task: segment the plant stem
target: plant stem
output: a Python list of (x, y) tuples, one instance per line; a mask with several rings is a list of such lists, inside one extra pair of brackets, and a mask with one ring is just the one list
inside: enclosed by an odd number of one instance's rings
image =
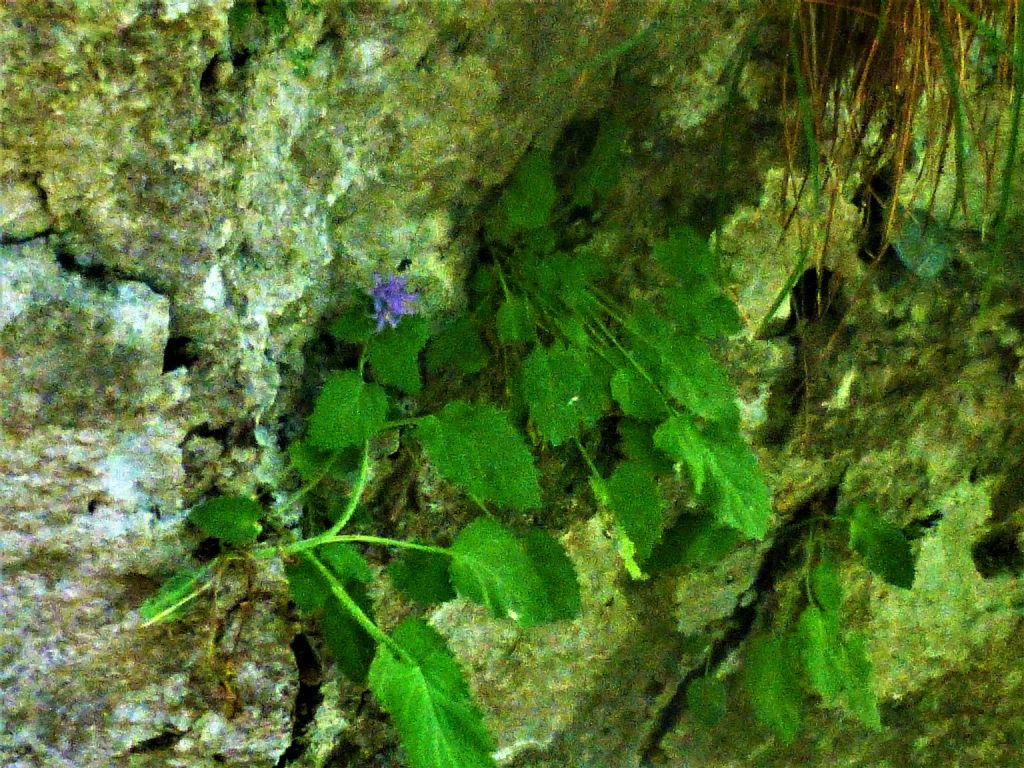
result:
[(365, 440), (360, 472), (356, 485), (349, 499), (345, 510), (338, 520), (324, 535), (330, 537), (335, 535), (349, 522), (357, 507), (368, 480), (369, 472), (369, 441)]
[(333, 595), (337, 599), (364, 630), (379, 643), (387, 646), (394, 654), (406, 657), (405, 653), (401, 647), (372, 621), (348, 593), (332, 572), (314, 555), (309, 557), (309, 559), (327, 582)]

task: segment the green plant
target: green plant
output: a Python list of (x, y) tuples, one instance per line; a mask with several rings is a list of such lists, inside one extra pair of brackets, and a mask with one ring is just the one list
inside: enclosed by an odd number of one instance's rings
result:
[[(753, 637), (745, 655), (743, 680), (756, 716), (785, 743), (791, 743), (799, 730), (802, 706), (807, 691), (819, 697), (824, 705), (849, 713), (873, 730), (881, 727), (878, 705), (872, 686), (872, 668), (866, 652), (866, 636), (846, 629), (842, 611), (843, 595), (837, 560), (838, 554), (823, 543), (825, 539), (812, 536), (806, 540), (804, 564), (801, 569), (804, 593), (775, 620), (769, 631)], [(867, 568), (888, 583), (902, 589), (912, 588), (915, 566), (910, 544), (902, 530), (884, 520), (870, 504), (862, 502), (832, 518), (829, 523), (847, 527), (847, 547), (858, 554)], [(827, 527), (824, 521), (813, 521), (819, 529)]]
[[(587, 227), (566, 241), (573, 212), (596, 209), (617, 180), (625, 136), (623, 125), (608, 121), (584, 164), (557, 177), (549, 152), (528, 152), (489, 217), (485, 233), (493, 258), (472, 276), (470, 310), (433, 335), (427, 320), (414, 314), (417, 298), (402, 276), (376, 276), (368, 295), (330, 325), (330, 334), (359, 353), (355, 366), (328, 374), (313, 408), (305, 435), (287, 449), (302, 486), (271, 510), (243, 497), (213, 497), (190, 510), (189, 522), (220, 542), (224, 552), (210, 563), (172, 578), (140, 609), (145, 626), (175, 618), (209, 587), (221, 564), (245, 552), (255, 560), (282, 558), (293, 602), (304, 616), (316, 620), (341, 672), (369, 687), (393, 718), (412, 767), (492, 766), (490, 739), (453, 656), (440, 635), (419, 618), (408, 618), (388, 633), (375, 622), (370, 586), (375, 574), (363, 550), (378, 546), (397, 553), (385, 570), (393, 586), (414, 603), (432, 605), (458, 596), (525, 627), (572, 618), (580, 612), (580, 593), (572, 563), (556, 539), (538, 528), (500, 522), (494, 512), (499, 508), (516, 520), (543, 502), (535, 454), (550, 449), (574, 453), (587, 469), (593, 496), (611, 524), (625, 569), (636, 579), (703, 554), (723, 554), (743, 536), (761, 538), (769, 527), (770, 496), (752, 451), (742, 437), (734, 390), (713, 351), (719, 340), (740, 328), (735, 308), (719, 287), (719, 268), (704, 238), (680, 228), (654, 244), (645, 277), (628, 303), (615, 299), (615, 265), (592, 246)], [(443, 479), (459, 487), (482, 514), (461, 528), (445, 546), (377, 535), (361, 504), (384, 446), (396, 439), (428, 461)], [(503, 405), (455, 398), (432, 413), (408, 415), (409, 396), (423, 396), (432, 379), (479, 374), (490, 366), (501, 371), (507, 397)], [(264, 527), (298, 504), (305, 505), (305, 536), (282, 532), (257, 545)], [(688, 489), (704, 515), (670, 516), (668, 498)]]

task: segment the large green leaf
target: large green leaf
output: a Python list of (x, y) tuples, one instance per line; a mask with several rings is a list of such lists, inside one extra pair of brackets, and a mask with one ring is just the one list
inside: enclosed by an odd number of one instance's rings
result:
[(498, 521), (481, 516), (461, 530), (449, 550), (452, 556), (450, 570), (452, 583), (460, 596), (485, 606), (494, 617), (512, 619), (526, 627), (560, 618), (562, 605), (553, 601), (537, 567), (521, 541)]
[(409, 618), (398, 625), (391, 637), (402, 651), (396, 654), (388, 644), (380, 644), (369, 672), (370, 688), (393, 719), (412, 768), (495, 768), (491, 753), (494, 747), (479, 711), (471, 699), (467, 685), (457, 664), (440, 635), (419, 619)]
[(915, 562), (909, 542), (901, 529), (882, 519), (870, 504), (860, 502), (849, 515), (850, 526), (849, 539), (850, 547), (862, 556), (867, 567), (892, 585), (907, 589), (912, 588), (915, 572)]
[(595, 355), (584, 353), (557, 340), (551, 347), (536, 346), (523, 363), (522, 376), (523, 394), (533, 422), (542, 435), (554, 446), (581, 435), (584, 429), (594, 426), (603, 413), (610, 407), (606, 369)]
[(387, 396), (379, 385), (366, 383), (356, 371), (346, 370), (333, 372), (326, 381), (316, 401), (308, 426), (309, 441), (315, 447), (334, 451), (355, 445), (361, 445), (383, 427), (387, 411)]
[(461, 401), (452, 401), (439, 414), (421, 419), (416, 432), (428, 458), (442, 476), (460, 485), (472, 496), (519, 510), (540, 506), (540, 489), (533, 459), (522, 437), (514, 428), (505, 412), (491, 405), (470, 405)]
[(761, 539), (766, 533), (771, 511), (771, 495), (762, 477), (753, 452), (734, 425), (705, 424), (703, 429), (699, 428), (693, 419), (683, 414), (676, 414), (665, 421), (656, 431), (654, 437), (655, 445), (673, 459), (687, 466), (694, 484), (695, 491), (704, 497), (712, 512), (719, 521), (741, 531), (752, 538)]
[(236, 496), (218, 496), (201, 503), (190, 511), (188, 519), (205, 533), (226, 543), (236, 545), (244, 545), (255, 541), (262, 529), (258, 521), (263, 514), (263, 510), (260, 504), (251, 498)]
[(366, 344), (366, 355), (375, 380), (382, 384), (397, 387), (410, 395), (420, 392), (422, 385), (419, 367), (419, 355), (424, 347), (429, 334), (429, 327), (425, 318), (414, 316), (405, 318), (394, 328), (389, 327), (372, 336)]

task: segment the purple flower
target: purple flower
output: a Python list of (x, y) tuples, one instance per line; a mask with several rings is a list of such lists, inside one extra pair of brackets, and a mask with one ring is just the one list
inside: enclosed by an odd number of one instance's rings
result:
[(391, 275), (385, 278), (378, 273), (374, 273), (374, 286), (369, 293), (374, 303), (374, 316), (377, 322), (376, 331), (381, 331), (385, 326), (396, 327), (401, 316), (414, 314), (411, 304), (419, 298), (419, 294), (406, 289), (406, 276)]

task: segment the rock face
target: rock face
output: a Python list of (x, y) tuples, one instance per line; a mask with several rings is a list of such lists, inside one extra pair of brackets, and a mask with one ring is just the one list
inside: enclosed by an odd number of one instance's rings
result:
[[(668, 3), (373, 3), (188, 0), (141, 2), (11, 0), (0, 9), (0, 764), (7, 767), (402, 765), (388, 725), (349, 683), (324, 683), (277, 566), (230, 560), (182, 623), (142, 628), (135, 611), (168, 575), (208, 557), (185, 512), (211, 492), (269, 496), (285, 476), (284, 450), (329, 359), (321, 344), (324, 325), (373, 284), (373, 274), (403, 271), (434, 319), (459, 308), (489, 202), (529, 146), (567, 148), (600, 117), (613, 115), (629, 124), (631, 153), (614, 215), (593, 225), (603, 246), (624, 252), (682, 220), (718, 237), (748, 329), (725, 353), (743, 402), (744, 425), (772, 483), (778, 527), (765, 543), (744, 543), (712, 565), (629, 584), (583, 488), (562, 504), (584, 512), (562, 532), (584, 587), (584, 616), (572, 624), (524, 633), (455, 601), (432, 616), (467, 670), (505, 765), (622, 768), (648, 761), (715, 766), (852, 765), (1015, 765), (1021, 733), (1020, 621), (1024, 495), (1020, 481), (1024, 377), (1023, 262), (1012, 227), (997, 269), (982, 230), (993, 161), (1011, 127), (1001, 89), (978, 90), (977, 148), (964, 177), (972, 211), (934, 227), (910, 184), (893, 192), (908, 215), (885, 265), (863, 263), (860, 212), (848, 188), (825, 188), (829, 212), (794, 194), (793, 173), (785, 165), (777, 87), (787, 62), (775, 27), (742, 2), (714, 2), (692, 19)], [(792, 745), (780, 745), (754, 721), (740, 678), (745, 642), (803, 594), (795, 561), (810, 522), (865, 498), (904, 530), (916, 530), (917, 579), (910, 592), (886, 586), (853, 557), (839, 565), (848, 622), (865, 635), (884, 727), (875, 733), (807, 700), (803, 729)], [(713, 727), (680, 705), (682, 682), (702, 674), (726, 681), (729, 709)], [(955, 202), (957, 179), (934, 153), (923, 153), (920, 176), (934, 179), (940, 206)], [(820, 256), (790, 301), (777, 303), (808, 246)], [(401, 615), (384, 585), (378, 617)], [(733, 89), (729, 80), (739, 57), (749, 62)], [(300, 525), (295, 516), (267, 522), (282, 529)], [(781, 200), (793, 209), (788, 227), (777, 212)], [(1007, 215), (1022, 219), (1016, 192)]]

